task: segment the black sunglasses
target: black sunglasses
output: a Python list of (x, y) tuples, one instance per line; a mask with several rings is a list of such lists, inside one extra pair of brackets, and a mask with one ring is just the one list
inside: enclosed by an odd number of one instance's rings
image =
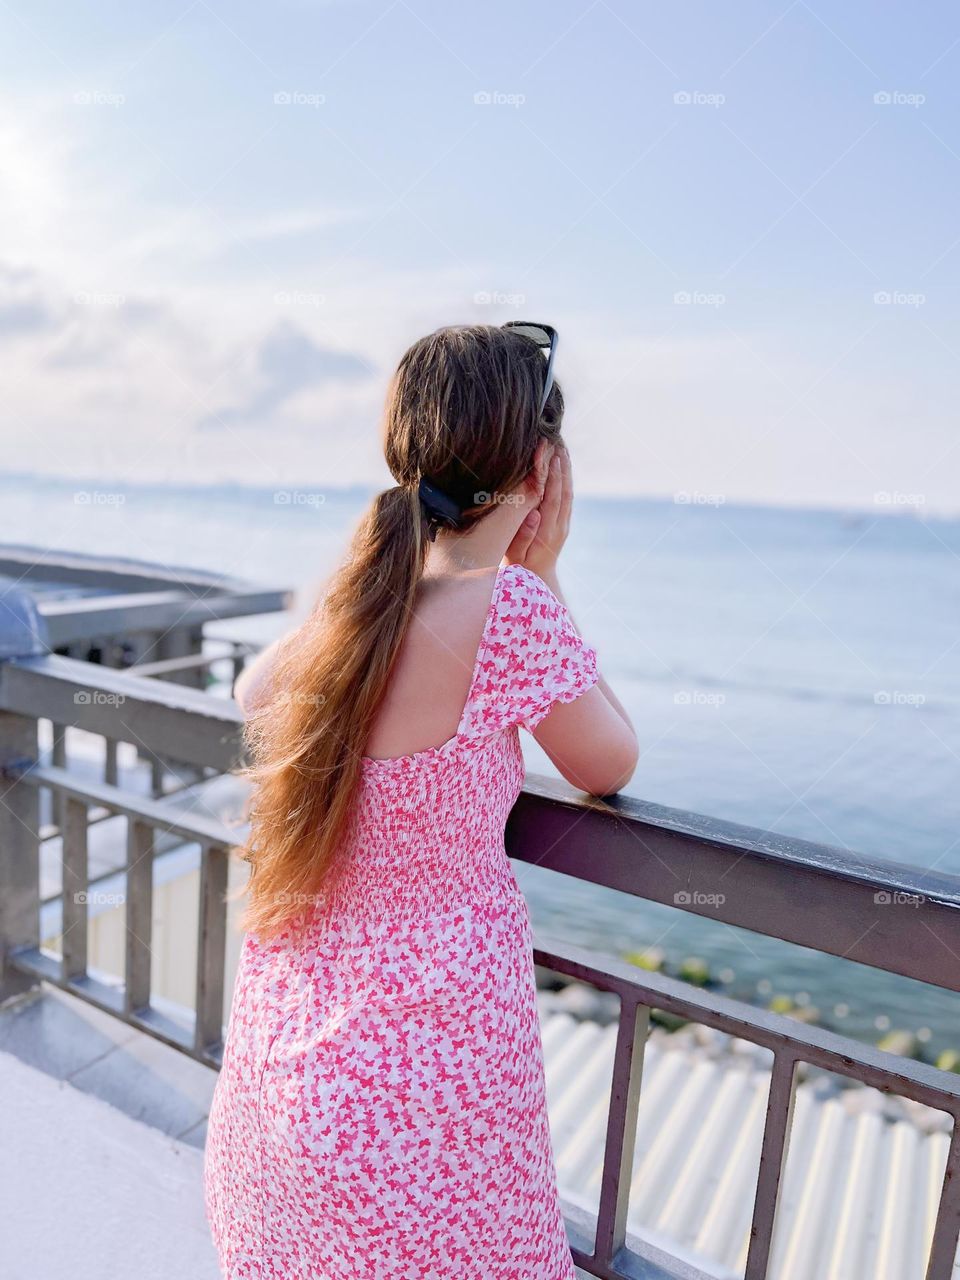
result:
[(501, 327), (514, 329), (535, 342), (540, 347), (548, 351), (547, 358), (547, 366), (544, 387), (538, 413), (542, 414), (552, 389), (554, 378), (554, 364), (558, 340), (558, 333), (552, 326), (520, 321), (508, 321)]

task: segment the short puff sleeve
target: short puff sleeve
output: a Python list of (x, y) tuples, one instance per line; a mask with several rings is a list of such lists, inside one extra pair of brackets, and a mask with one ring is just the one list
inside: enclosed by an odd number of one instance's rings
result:
[(591, 688), (599, 679), (596, 650), (585, 642), (579, 634), (567, 609), (539, 575), (521, 565), (512, 565), (503, 570), (485, 651), (485, 692), (499, 704), (496, 718), (501, 729), (515, 723), (533, 731), (556, 703), (569, 703)]

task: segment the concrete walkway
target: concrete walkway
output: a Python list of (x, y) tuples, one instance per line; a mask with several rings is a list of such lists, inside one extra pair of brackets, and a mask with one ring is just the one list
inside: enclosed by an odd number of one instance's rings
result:
[(137, 1276), (139, 1280), (167, 1280), (174, 1275), (193, 1280), (218, 1280), (220, 1273), (203, 1214), (201, 1194), (201, 1151), (124, 1114), (116, 1108), (4, 1052), (0, 1054), (0, 1152), (0, 1236), (5, 1280), (100, 1280), (112, 1276)]

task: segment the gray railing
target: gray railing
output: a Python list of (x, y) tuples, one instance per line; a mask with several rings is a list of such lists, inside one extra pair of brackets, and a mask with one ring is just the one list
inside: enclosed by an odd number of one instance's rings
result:
[[(0, 763), (6, 779), (0, 814), (0, 995), (10, 995), (44, 978), (212, 1066), (219, 1062), (224, 1014), (227, 854), (237, 835), (220, 824), (175, 812), (164, 801), (75, 777), (63, 766), (39, 762), (37, 720), (84, 729), (110, 742), (137, 741), (166, 758), (225, 773), (241, 755), (241, 718), (235, 704), (177, 685), (38, 652), (0, 662)], [(560, 783), (531, 777), (510, 819), (506, 838), (511, 857), (597, 884), (953, 990), (960, 990), (960, 880), (619, 797), (611, 802), (589, 801)], [(810, 1064), (946, 1112), (954, 1121), (926, 1280), (949, 1280), (953, 1273), (960, 1221), (960, 1077), (578, 948), (537, 941), (538, 963), (618, 995), (620, 1008), (598, 1215), (564, 1206), (576, 1265), (605, 1280), (705, 1280), (704, 1272), (626, 1234), (626, 1218), (645, 1042), (652, 1008), (712, 1027), (767, 1049), (773, 1057), (745, 1280), (763, 1280), (768, 1270), (799, 1064)], [(201, 875), (197, 975), (192, 1025), (176, 1023), (152, 1006), (150, 975), (154, 851), (159, 833), (170, 833), (201, 846)], [(86, 940), (87, 833), (91, 812), (122, 815), (128, 829), (125, 975), (121, 986), (100, 981), (88, 972)], [(59, 957), (42, 949), (38, 918), (39, 792), (46, 787), (62, 804), (62, 945)], [(889, 911), (888, 902), (901, 894), (913, 903), (911, 911)]]

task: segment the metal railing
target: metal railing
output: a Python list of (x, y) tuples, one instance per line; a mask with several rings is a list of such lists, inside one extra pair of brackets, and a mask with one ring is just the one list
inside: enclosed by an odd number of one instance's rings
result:
[[(0, 997), (45, 979), (212, 1066), (220, 1060), (223, 1021), (228, 851), (238, 836), (218, 823), (175, 812), (161, 800), (135, 795), (107, 781), (93, 783), (38, 759), (38, 719), (86, 730), (107, 740), (147, 742), (155, 755), (225, 772), (240, 760), (242, 720), (236, 705), (182, 686), (38, 652), (0, 662), (0, 764), (6, 779), (0, 813)], [(619, 797), (606, 803), (587, 799), (558, 782), (530, 777), (507, 825), (507, 847), (511, 857), (597, 884), (956, 991), (960, 989), (960, 879)], [(954, 1270), (960, 1221), (960, 1077), (572, 946), (552, 946), (538, 939), (534, 958), (543, 966), (618, 995), (620, 1006), (599, 1206), (596, 1217), (568, 1205), (564, 1208), (574, 1259), (585, 1273), (608, 1280), (706, 1280), (705, 1272), (627, 1234), (626, 1222), (645, 1043), (651, 1009), (662, 1010), (760, 1045), (773, 1055), (745, 1279), (767, 1276), (799, 1065), (806, 1063), (946, 1112), (954, 1121), (926, 1280), (949, 1280)], [(172, 1021), (151, 1004), (150, 968), (154, 850), (159, 831), (201, 846), (201, 871), (194, 1020), (190, 1027)], [(128, 824), (125, 976), (118, 988), (90, 976), (87, 963), (87, 830), (91, 810), (123, 816)], [(59, 957), (42, 950), (38, 919), (39, 792), (46, 787), (62, 804), (62, 948)], [(911, 911), (890, 911), (887, 904), (899, 894), (913, 901)]]

